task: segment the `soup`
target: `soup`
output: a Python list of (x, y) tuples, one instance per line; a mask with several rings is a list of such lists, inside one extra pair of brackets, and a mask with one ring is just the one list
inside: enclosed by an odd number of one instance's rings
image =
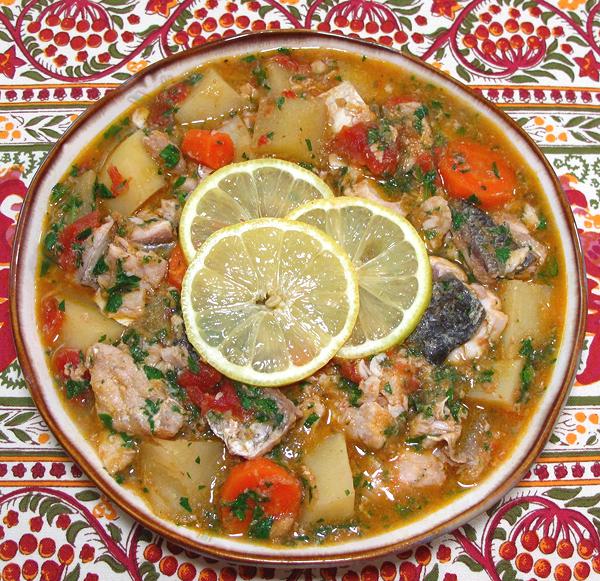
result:
[[(85, 437), (94, 445), (105, 468), (121, 485), (135, 490), (163, 518), (213, 534), (242, 536), (264, 543), (292, 545), (333, 542), (379, 533), (435, 510), (462, 491), (481, 482), (511, 452), (547, 384), (563, 328), (564, 278), (559, 237), (536, 177), (495, 126), (442, 89), (392, 66), (338, 51), (283, 49), (211, 63), (157, 89), (107, 128), (73, 162), (72, 169), (52, 190), (41, 247), (38, 283), (38, 323), (59, 392)], [(213, 173), (241, 161), (269, 158), (286, 160), (323, 179), (334, 196), (362, 199), (411, 222), (428, 252), (432, 279), (418, 291), (431, 294), (407, 336), (392, 346), (360, 358), (335, 357), (317, 371), (292, 384), (266, 388), (234, 380), (201, 357), (188, 338), (180, 294), (187, 263), (181, 246), (179, 220), (186, 203)]]

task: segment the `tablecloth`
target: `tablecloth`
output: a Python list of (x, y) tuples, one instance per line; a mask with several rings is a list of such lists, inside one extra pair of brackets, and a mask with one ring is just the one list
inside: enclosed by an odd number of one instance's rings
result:
[[(169, 579), (215, 581), (262, 579), (370, 581), (418, 580), (445, 581), (492, 579), (600, 579), (600, 154), (600, 3), (593, 0), (431, 0), (239, 0), (146, 0), (0, 0), (0, 371), (0, 567), (2, 579), (56, 579), (93, 581)], [(559, 177), (575, 213), (587, 264), (589, 308), (585, 349), (575, 385), (544, 451), (522, 482), (489, 511), (458, 530), (405, 553), (347, 567), (286, 571), (217, 562), (175, 547), (133, 521), (100, 493), (63, 451), (35, 409), (19, 368), (12, 343), (7, 300), (11, 244), (19, 211), (28, 184), (44, 156), (68, 126), (88, 106), (145, 66), (166, 56), (212, 40), (251, 31), (291, 27), (316, 29), (365, 38), (411, 53), (471, 86), (514, 118), (542, 148)]]

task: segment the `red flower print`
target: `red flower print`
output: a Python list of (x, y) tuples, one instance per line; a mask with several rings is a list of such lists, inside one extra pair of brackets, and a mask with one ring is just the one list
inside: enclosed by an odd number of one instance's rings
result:
[(75, 478), (79, 478), (82, 476), (82, 472), (80, 468), (75, 463), (71, 468), (71, 473), (74, 479)]
[(436, 554), (436, 557), (439, 562), (444, 563), (449, 561), (451, 557), (451, 549), (445, 545), (441, 544), (439, 547)]
[(592, 465), (591, 470), (591, 471), (595, 478), (600, 476), (600, 463), (598, 462), (596, 462)]
[(561, 479), (568, 475), (568, 473), (567, 469), (564, 464), (560, 464), (554, 467), (554, 472), (557, 479)]
[(68, 514), (62, 514), (60, 515), (59, 515), (56, 521), (56, 526), (62, 530), (66, 530), (70, 524), (71, 520)]
[(444, 16), (454, 21), (454, 16), (456, 12), (460, 10), (460, 6), (456, 0), (433, 0), (432, 9), (432, 13), (439, 16)]
[(7, 465), (3, 463), (1, 464), (0, 465), (0, 477), (4, 477), (6, 475), (7, 471)]
[(56, 478), (60, 478), (65, 475), (66, 471), (63, 463), (53, 463), (51, 468), (50, 470), (50, 474)]
[(536, 465), (533, 471), (535, 475), (540, 479), (538, 480), (544, 480), (548, 478), (549, 476), (548, 470), (546, 465)]
[(42, 528), (43, 524), (43, 520), (42, 517), (37, 516), (39, 517), (34, 517), (30, 519), (29, 523), (30, 527), (31, 532), (39, 532)]
[(17, 68), (25, 64), (25, 61), (17, 57), (15, 53), (15, 48), (13, 45), (9, 50), (2, 54), (0, 54), (0, 73), (11, 79), (14, 78), (15, 73)]
[(19, 516), (17, 512), (13, 510), (9, 510), (5, 516), (3, 520), (4, 524), (9, 528), (17, 525), (19, 521)]
[(594, 55), (592, 49), (583, 57), (577, 57), (573, 60), (579, 65), (580, 69), (579, 73), (581, 77), (589, 77), (595, 81), (600, 81), (600, 62), (597, 61)]
[(79, 557), (82, 562), (85, 563), (89, 562), (93, 560), (95, 555), (95, 551), (94, 547), (86, 543), (83, 546), (80, 551)]
[(168, 17), (172, 8), (177, 5), (177, 0), (150, 0), (146, 6), (146, 12), (150, 14), (155, 13), (160, 14), (165, 17)]
[(572, 473), (575, 478), (581, 478), (583, 475), (585, 471), (584, 467), (578, 462), (572, 467)]
[(22, 478), (24, 475), (26, 471), (26, 469), (23, 463), (20, 463), (13, 466), (11, 470), (14, 477), (18, 478)]
[(31, 472), (34, 479), (42, 478), (44, 476), (45, 472), (45, 468), (40, 462), (36, 462), (32, 468)]

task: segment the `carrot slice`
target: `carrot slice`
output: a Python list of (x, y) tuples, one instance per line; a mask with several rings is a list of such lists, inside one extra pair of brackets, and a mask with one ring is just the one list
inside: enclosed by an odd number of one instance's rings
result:
[(506, 204), (514, 197), (517, 184), (516, 174), (510, 164), (502, 158), (500, 154), (481, 144), (471, 141), (450, 142), (444, 156), (440, 159), (439, 168), (444, 186), (450, 196), (457, 198), (468, 199), (474, 196), (483, 209), (495, 209)]
[(125, 179), (120, 172), (116, 166), (113, 165), (108, 167), (107, 172), (111, 180), (111, 191), (114, 196), (117, 197), (127, 191), (129, 187), (129, 180)]
[(167, 280), (170, 285), (181, 291), (182, 282), (187, 268), (187, 263), (181, 247), (178, 243), (173, 250), (169, 258)]
[(247, 533), (258, 538), (267, 538), (273, 521), (285, 518), (296, 519), (300, 509), (302, 490), (301, 482), (289, 471), (270, 460), (262, 457), (242, 462), (232, 468), (221, 489), (221, 518), (226, 531), (232, 534)]
[(197, 162), (213, 169), (217, 169), (226, 165), (232, 162), (234, 157), (234, 145), (232, 139), (228, 134), (199, 129), (190, 129), (186, 133), (183, 139), (182, 146), (182, 150), (185, 155)]

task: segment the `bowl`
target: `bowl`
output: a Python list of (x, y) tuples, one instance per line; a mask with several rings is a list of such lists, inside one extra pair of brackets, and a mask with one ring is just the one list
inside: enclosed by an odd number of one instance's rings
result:
[[(240, 35), (177, 54), (148, 67), (84, 112), (58, 142), (46, 158), (31, 183), (19, 220), (11, 269), (11, 314), (18, 355), (31, 394), (44, 419), (61, 444), (101, 490), (133, 518), (176, 543), (214, 557), (248, 563), (287, 566), (302, 566), (319, 563), (337, 564), (359, 559), (369, 559), (391, 552), (398, 552), (460, 526), (494, 504), (517, 483), (544, 447), (574, 379), (583, 342), (586, 305), (584, 266), (575, 224), (568, 202), (551, 167), (539, 149), (521, 128), (505, 114), (460, 83), (419, 60), (368, 42), (308, 31), (278, 31), (267, 33)], [(394, 64), (443, 87), (495, 123), (508, 137), (537, 175), (554, 217), (563, 245), (563, 262), (566, 266), (566, 283), (565, 328), (552, 377), (518, 443), (508, 458), (484, 480), (441, 508), (416, 521), (378, 535), (336, 544), (305, 547), (268, 547), (237, 539), (210, 536), (169, 522), (156, 516), (138, 495), (120, 486), (103, 468), (94, 449), (80, 435), (77, 426), (63, 407), (47, 366), (43, 346), (32, 317), (35, 312), (35, 276), (40, 238), (51, 188), (68, 170), (73, 159), (87, 144), (90, 136), (95, 136), (130, 107), (133, 102), (167, 81), (207, 61), (279, 48), (329, 48), (343, 50)]]

